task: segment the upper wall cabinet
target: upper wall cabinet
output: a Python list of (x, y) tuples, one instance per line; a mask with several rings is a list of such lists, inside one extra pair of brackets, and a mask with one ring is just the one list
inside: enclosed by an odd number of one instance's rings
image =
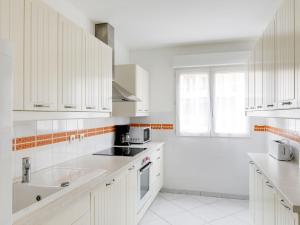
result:
[(58, 14), (48, 6), (39, 0), (25, 0), (25, 46), (24, 69), (24, 110), (45, 111), (57, 111), (57, 86), (58, 64), (57, 55), (58, 57)]
[[(251, 53), (249, 59), (248, 88), (249, 89), (247, 98), (248, 105), (246, 109), (248, 111), (247, 115), (253, 116), (278, 117), (299, 118), (300, 98), (300, 94), (299, 90), (300, 86), (299, 73), (300, 69), (300, 0), (284, 0), (281, 6), (277, 12), (274, 19), (270, 23), (256, 45), (254, 60)], [(253, 97), (251, 91), (253, 84), (251, 79), (253, 66), (252, 65), (253, 60), (255, 63), (254, 69), (255, 79), (255, 109), (251, 111), (250, 102)], [(262, 45), (262, 54), (258, 54), (257, 51), (259, 45)], [(261, 102), (261, 88), (262, 90), (262, 105)], [(262, 109), (262, 112), (258, 112), (260, 108)], [(273, 111), (279, 109), (281, 111)]]
[(85, 69), (83, 87), (83, 111), (99, 111), (99, 79), (101, 76), (101, 47), (99, 44), (99, 40), (92, 35), (86, 34), (85, 37)]
[(248, 96), (247, 101), (246, 101), (248, 105), (247, 106), (247, 110), (254, 110), (255, 108), (255, 65), (254, 61), (255, 57), (254, 51), (253, 50), (250, 54), (248, 65), (248, 74), (247, 78), (248, 86), (247, 84)]
[(112, 68), (113, 70), (112, 59), (113, 57), (112, 48), (111, 48), (103, 43), (101, 43), (101, 72), (99, 82), (99, 92), (100, 90), (99, 97), (99, 105), (100, 111), (105, 112), (112, 112), (112, 72), (113, 74)]
[(85, 42), (83, 30), (66, 19), (60, 15), (59, 21), (58, 42), (58, 61), (59, 65), (58, 70), (58, 107), (59, 111), (81, 111), (82, 91), (82, 84), (85, 61), (85, 54), (84, 50)]
[(113, 115), (118, 116), (149, 116), (149, 73), (145, 70), (139, 66), (134, 64), (129, 65), (119, 65), (115, 67), (115, 81), (118, 83), (138, 98), (141, 100), (137, 102), (113, 102)]
[(259, 110), (263, 108), (263, 60), (262, 62), (263, 56), (263, 52), (262, 39), (260, 39), (257, 43), (254, 53), (255, 71), (254, 73), (255, 77), (255, 86), (254, 84), (255, 90), (255, 101), (256, 109), (260, 109)]
[(267, 28), (263, 35), (263, 89), (263, 109), (268, 110), (276, 108), (275, 84), (275, 23), (273, 20)]
[(276, 16), (276, 36), (275, 43), (276, 49), (275, 54), (276, 64), (275, 62), (276, 70), (276, 74), (277, 82), (276, 82), (278, 106), (280, 108), (292, 108), (297, 106), (296, 98), (295, 73), (294, 67), (295, 63), (295, 40), (294, 33), (295, 21), (295, 0), (286, 0), (282, 6), (279, 10)]
[(14, 110), (23, 110), (23, 97), (22, 99), (23, 93), (23, 56), (24, 24), (24, 0), (0, 0), (0, 39), (4, 39), (9, 40), (13, 43), (13, 69), (14, 91), (14, 107), (13, 105)]

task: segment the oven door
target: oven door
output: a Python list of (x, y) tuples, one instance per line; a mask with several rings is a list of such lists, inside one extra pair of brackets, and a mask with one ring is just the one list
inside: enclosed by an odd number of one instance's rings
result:
[(150, 171), (152, 163), (153, 162), (149, 162), (139, 170), (138, 177), (138, 208), (139, 210), (143, 208), (144, 205), (151, 196), (150, 193)]

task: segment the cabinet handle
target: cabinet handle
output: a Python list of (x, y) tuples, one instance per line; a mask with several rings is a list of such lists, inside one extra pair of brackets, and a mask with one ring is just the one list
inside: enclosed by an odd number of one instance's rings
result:
[(93, 106), (92, 106), (87, 106), (86, 109), (91, 110), (93, 110), (97, 108)]
[(255, 171), (259, 174), (261, 174), (263, 173), (259, 170), (257, 170)]
[(104, 108), (106, 107), (102, 108), (102, 110), (110, 110), (110, 108)]
[(66, 105), (63, 107), (66, 109), (76, 109), (76, 106)]
[(282, 102), (283, 107), (285, 105), (292, 105), (292, 102), (288, 101), (290, 102)]
[(111, 183), (106, 183), (106, 187), (111, 186), (113, 184)]
[(39, 104), (34, 104), (34, 107), (37, 108), (48, 108), (51, 106), (47, 105)]
[(158, 173), (157, 176), (158, 177), (162, 174)]
[(286, 205), (285, 201), (282, 199), (280, 202), (282, 206), (284, 206), (286, 209), (291, 210), (291, 208), (290, 207)]
[(250, 107), (250, 109), (255, 109), (255, 107)]
[(270, 188), (273, 189), (274, 188), (270, 183), (269, 181), (266, 181), (266, 185)]
[(131, 171), (136, 168), (135, 167), (135, 166), (134, 165), (127, 170)]
[(252, 161), (250, 161), (249, 164), (254, 165), (254, 162)]
[(266, 106), (269, 108), (274, 107), (274, 105), (272, 104)]
[(258, 109), (262, 109), (264, 107), (262, 106), (257, 106)]

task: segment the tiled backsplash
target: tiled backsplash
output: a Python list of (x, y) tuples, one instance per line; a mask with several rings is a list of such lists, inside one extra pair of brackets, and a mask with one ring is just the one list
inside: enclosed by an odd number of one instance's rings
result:
[[(32, 162), (32, 172), (51, 166), (85, 155), (90, 154), (96, 151), (110, 147), (113, 145), (114, 137), (114, 125), (125, 124), (129, 124), (129, 118), (108, 118), (106, 119), (96, 119), (62, 120), (33, 121), (15, 122), (14, 127), (15, 151), (13, 152), (14, 156), (14, 177), (21, 177), (22, 161), (22, 157), (30, 157)], [(76, 139), (70, 143), (68, 140), (69, 135), (75, 135)], [(79, 139), (79, 135), (83, 133), (86, 137), (82, 140)]]

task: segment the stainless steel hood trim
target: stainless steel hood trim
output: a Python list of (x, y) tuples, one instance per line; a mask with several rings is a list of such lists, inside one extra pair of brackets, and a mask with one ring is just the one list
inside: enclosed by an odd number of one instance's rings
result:
[(124, 88), (119, 84), (117, 82), (113, 81), (112, 84), (112, 88), (113, 92), (112, 99), (113, 102), (137, 102), (141, 101), (141, 100), (131, 93)]

